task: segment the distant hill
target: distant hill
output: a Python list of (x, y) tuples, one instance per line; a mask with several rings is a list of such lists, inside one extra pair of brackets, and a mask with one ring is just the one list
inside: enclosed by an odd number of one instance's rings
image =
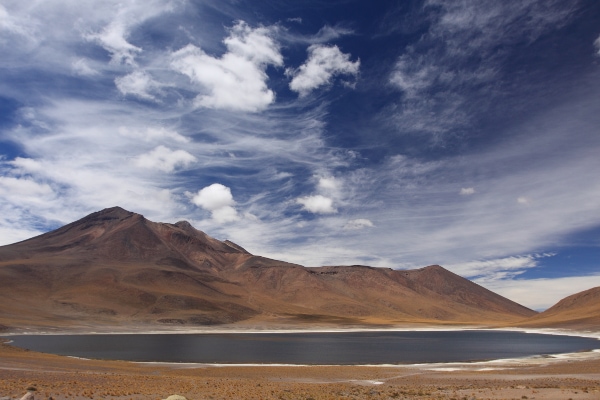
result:
[(569, 296), (561, 300), (555, 305), (541, 313), (520, 323), (519, 325), (534, 327), (546, 327), (600, 330), (600, 287), (596, 287)]
[(437, 265), (408, 271), (357, 266), (333, 266), (310, 268), (253, 255), (237, 244), (212, 238), (184, 221), (174, 224), (150, 222), (141, 215), (116, 207), (97, 212), (56, 230), (15, 244), (0, 247), (0, 325), (42, 327), (146, 326), (240, 324), (263, 326), (310, 324), (395, 324), (412, 323), (435, 324), (506, 324), (534, 316), (535, 312), (492, 292)]

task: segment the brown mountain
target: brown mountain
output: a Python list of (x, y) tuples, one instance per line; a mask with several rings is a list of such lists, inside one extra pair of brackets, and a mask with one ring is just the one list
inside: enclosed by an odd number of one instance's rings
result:
[(555, 305), (541, 313), (520, 323), (520, 325), (534, 327), (548, 327), (582, 329), (593, 328), (597, 330), (600, 326), (600, 287), (596, 287), (591, 289), (583, 291), (567, 297), (561, 300)]
[(184, 221), (173, 224), (152, 222), (139, 215), (116, 207), (97, 212), (56, 230), (22, 242), (0, 247), (0, 324), (11, 326), (101, 326), (159, 324), (207, 325), (229, 323), (262, 325), (310, 323), (383, 324), (417, 323), (438, 324), (505, 324), (532, 316), (534, 312), (438, 266), (405, 271), (358, 266), (334, 266), (310, 268), (253, 255), (234, 243), (214, 239)]

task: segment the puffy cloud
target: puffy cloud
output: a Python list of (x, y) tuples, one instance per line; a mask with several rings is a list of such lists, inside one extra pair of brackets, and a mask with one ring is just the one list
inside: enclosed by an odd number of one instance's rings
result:
[(205, 93), (200, 94), (196, 99), (196, 105), (200, 107), (252, 112), (261, 111), (274, 101), (275, 95), (273, 91), (268, 88), (266, 82), (268, 77), (265, 71), (269, 65), (279, 66), (283, 64), (283, 58), (279, 50), (279, 44), (273, 39), (271, 29), (264, 27), (252, 29), (245, 22), (240, 22), (230, 29), (230, 35), (223, 41), (229, 51), (219, 58), (213, 57), (207, 54), (201, 49), (191, 44), (174, 53), (171, 68), (189, 77), (193, 83), (198, 84)]
[(464, 195), (466, 196), (471, 195), (475, 193), (475, 189), (473, 187), (470, 187), (466, 188), (461, 188), (460, 193), (460, 195)]
[(293, 77), (289, 85), (290, 89), (300, 94), (300, 96), (306, 96), (313, 90), (324, 85), (330, 84), (333, 78), (338, 75), (350, 75), (356, 77), (359, 71), (360, 63), (360, 59), (354, 62), (350, 61), (350, 55), (341, 52), (337, 46), (328, 46), (316, 44), (310, 46), (308, 49), (309, 56), (306, 62), (296, 70), (288, 70), (287, 74)]
[(160, 85), (152, 79), (152, 77), (143, 71), (137, 70), (132, 73), (115, 79), (115, 83), (120, 92), (124, 95), (133, 95), (146, 100), (155, 100), (155, 96), (149, 92), (157, 90)]
[(336, 213), (337, 211), (333, 206), (333, 199), (320, 195), (315, 195), (311, 196), (302, 197), (297, 199), (297, 203), (303, 205), (303, 209), (312, 213), (319, 214), (327, 214)]
[(173, 150), (161, 145), (152, 150), (151, 152), (140, 155), (135, 160), (136, 165), (143, 168), (156, 169), (166, 172), (173, 172), (176, 168), (188, 166), (196, 161), (195, 157), (186, 151), (182, 150)]
[(353, 230), (358, 230), (366, 228), (374, 227), (374, 224), (368, 219), (356, 219), (348, 221), (344, 227), (344, 229)]
[(330, 176), (320, 176), (316, 175), (312, 178), (317, 178), (316, 190), (318, 194), (296, 198), (296, 204), (301, 204), (303, 209), (309, 212), (317, 214), (328, 214), (337, 213), (337, 209), (333, 206), (334, 202), (339, 202), (343, 201), (342, 184), (344, 183), (340, 179)]
[(216, 221), (221, 223), (235, 221), (239, 219), (237, 212), (234, 207), (235, 203), (230, 188), (227, 187), (221, 184), (215, 183), (200, 190), (191, 200), (194, 204), (206, 210), (211, 212), (212, 218)]

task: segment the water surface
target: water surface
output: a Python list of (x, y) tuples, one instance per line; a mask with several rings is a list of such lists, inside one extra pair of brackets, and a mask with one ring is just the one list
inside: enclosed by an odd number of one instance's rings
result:
[(398, 331), (315, 333), (238, 333), (216, 334), (114, 334), (92, 335), (32, 335), (12, 336), (13, 344), (28, 349), (50, 353), (88, 358), (137, 361), (142, 362), (175, 362), (237, 364), (312, 364), (316, 365), (401, 364), (478, 361), (585, 351), (600, 348), (600, 341), (592, 338), (504, 331), (469, 330), (465, 331)]

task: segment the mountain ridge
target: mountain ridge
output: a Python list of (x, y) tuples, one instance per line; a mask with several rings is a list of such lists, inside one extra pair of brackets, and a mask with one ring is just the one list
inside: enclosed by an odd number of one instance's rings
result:
[(250, 324), (262, 325), (319, 323), (328, 324), (484, 324), (499, 325), (518, 321), (533, 316), (535, 312), (490, 291), (437, 265), (411, 270), (398, 270), (365, 266), (338, 266), (308, 267), (254, 255), (232, 241), (220, 241), (195, 228), (185, 220), (174, 224), (152, 222), (141, 215), (116, 207), (96, 212), (55, 230), (15, 244), (0, 247), (0, 289), (9, 301), (0, 306), (0, 323), (7, 325), (98, 324), (102, 325), (145, 324), (187, 325)]

